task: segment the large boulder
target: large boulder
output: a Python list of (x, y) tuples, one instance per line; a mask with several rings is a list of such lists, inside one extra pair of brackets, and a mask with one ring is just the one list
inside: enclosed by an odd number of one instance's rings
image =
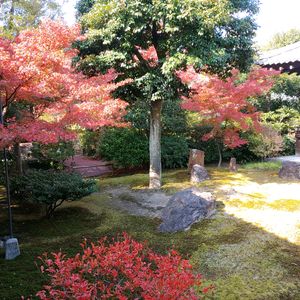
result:
[(282, 164), (282, 166), (279, 172), (279, 177), (284, 178), (290, 179), (294, 179), (299, 180), (300, 178), (300, 162), (292, 161), (283, 161)]
[(215, 213), (215, 201), (213, 198), (211, 193), (203, 192), (197, 188), (191, 188), (178, 192), (171, 197), (167, 205), (162, 212), (162, 223), (159, 227), (159, 231), (164, 232), (174, 232), (184, 230), (188, 230), (192, 224), (201, 220), (205, 218), (208, 218)]
[(209, 179), (209, 176), (207, 170), (202, 166), (198, 164), (196, 164), (192, 166), (191, 173), (191, 180), (190, 178), (191, 183), (199, 183), (207, 179)]

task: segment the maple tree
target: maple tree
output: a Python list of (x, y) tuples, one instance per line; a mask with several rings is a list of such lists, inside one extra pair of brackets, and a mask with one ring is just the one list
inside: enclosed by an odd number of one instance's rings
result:
[[(256, 108), (247, 100), (251, 97), (258, 96), (270, 90), (274, 82), (274, 76), (280, 72), (257, 67), (251, 70), (245, 80), (241, 80), (241, 75), (239, 71), (235, 69), (231, 70), (231, 75), (225, 79), (220, 78), (217, 76), (202, 72), (198, 72), (190, 65), (186, 70), (178, 71), (177, 75), (185, 85), (186, 83), (190, 89), (190, 93), (188, 97), (183, 96), (182, 108), (199, 113), (201, 118), (201, 122), (211, 126), (212, 130), (201, 138), (205, 140), (214, 138), (222, 142), (227, 148), (235, 148), (247, 143), (247, 140), (241, 138), (240, 133), (251, 130), (256, 131), (260, 131), (260, 125), (259, 121), (260, 115)], [(222, 155), (220, 147), (218, 145), (220, 159), (219, 164), (220, 167), (222, 160)]]
[[(105, 238), (102, 239), (95, 243), (88, 245), (86, 241), (82, 243), (83, 253), (77, 253), (74, 257), (68, 258), (61, 252), (53, 253), (50, 258), (46, 253), (41, 259), (43, 263), (40, 270), (50, 276), (50, 282), (44, 286), (42, 290), (37, 293), (38, 297), (43, 300), (58, 299), (80, 299), (84, 300), (93, 299), (118, 299), (122, 300), (131, 299), (159, 299), (163, 300), (180, 299), (186, 299), (195, 300), (212, 291), (213, 287), (209, 286), (203, 287), (200, 274), (195, 274), (188, 260), (184, 260), (176, 251), (172, 250), (166, 255), (161, 255), (157, 254), (152, 251), (142, 243), (135, 241), (126, 234), (123, 234), (123, 238), (116, 240), (109, 244)], [(197, 287), (198, 294), (195, 293), (193, 287)]]
[(122, 126), (122, 118), (126, 112), (127, 102), (112, 97), (111, 93), (119, 86), (127, 82), (112, 83), (119, 76), (112, 68), (105, 74), (92, 77), (88, 77), (79, 72), (75, 72), (71, 59), (76, 55), (77, 51), (71, 47), (74, 40), (82, 39), (79, 26), (68, 27), (64, 23), (48, 20), (44, 20), (37, 28), (23, 31), (13, 40), (0, 38), (0, 99), (4, 114), (4, 125), (0, 125), (0, 146), (4, 147), (25, 141), (30, 142), (55, 143), (61, 140), (70, 140), (75, 138), (74, 125), (92, 129), (107, 125)]

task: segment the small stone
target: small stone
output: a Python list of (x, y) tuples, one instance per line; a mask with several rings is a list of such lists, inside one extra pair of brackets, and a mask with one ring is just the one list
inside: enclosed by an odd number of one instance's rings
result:
[(196, 164), (192, 166), (191, 173), (191, 180), (190, 178), (191, 183), (199, 183), (207, 179), (209, 179), (209, 176), (207, 171), (203, 166)]
[(188, 230), (192, 224), (201, 220), (207, 218), (211, 217), (215, 212), (215, 201), (213, 198), (211, 193), (206, 192), (202, 192), (196, 188), (190, 188), (182, 191), (178, 192), (171, 197), (167, 205), (162, 212), (162, 223), (159, 227), (158, 230), (162, 232), (174, 232), (184, 230)]
[(10, 238), (5, 241), (5, 259), (7, 260), (11, 260), (15, 258), (20, 255), (20, 251), (18, 241), (16, 238)]

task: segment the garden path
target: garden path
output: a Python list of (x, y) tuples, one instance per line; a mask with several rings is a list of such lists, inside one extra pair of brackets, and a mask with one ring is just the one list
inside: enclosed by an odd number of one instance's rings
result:
[(96, 177), (104, 175), (111, 174), (112, 172), (112, 163), (103, 160), (95, 159), (81, 155), (74, 155), (65, 161), (64, 164), (67, 169), (75, 172), (82, 175), (84, 177)]

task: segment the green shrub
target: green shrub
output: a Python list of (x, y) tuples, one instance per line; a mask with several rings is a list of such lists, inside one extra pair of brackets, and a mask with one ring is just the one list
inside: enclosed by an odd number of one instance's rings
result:
[(119, 168), (136, 168), (145, 166), (149, 163), (149, 159), (148, 140), (146, 135), (133, 128), (110, 128), (105, 131), (99, 143), (99, 152), (100, 156), (107, 160), (114, 161), (114, 165)]
[(54, 168), (52, 169), (62, 170), (64, 167), (63, 162), (68, 158), (74, 155), (74, 151), (73, 142), (68, 142), (63, 141), (53, 144), (47, 144), (33, 143), (32, 151), (32, 155), (36, 160), (30, 163), (30, 167), (33, 167), (41, 169), (47, 169)]
[(268, 113), (263, 113), (261, 117), (264, 124), (265, 123), (271, 125), (275, 129), (283, 136), (289, 134), (293, 133), (296, 127), (300, 126), (300, 114), (297, 110), (284, 106), (274, 111), (266, 112)]
[(187, 166), (189, 150), (187, 142), (185, 137), (179, 136), (162, 136), (161, 142), (162, 160), (162, 164), (163, 168), (170, 168), (185, 167)]
[[(218, 162), (219, 156), (217, 146), (217, 140), (213, 139), (206, 141), (202, 140), (203, 135), (211, 131), (211, 127), (207, 126), (200, 126), (198, 125), (191, 128), (189, 142), (189, 147), (192, 148), (201, 150), (205, 152), (205, 163), (213, 163)], [(258, 158), (254, 153), (250, 151), (248, 143), (239, 147), (232, 149), (226, 149), (222, 144), (221, 147), (223, 150), (223, 158), (225, 161), (230, 159), (231, 157), (235, 157), (239, 163), (243, 163), (257, 160)], [(248, 139), (249, 134), (243, 134), (242, 138)]]
[[(13, 153), (13, 149), (6, 149), (7, 164), (8, 164), (9, 175), (12, 176), (16, 174), (16, 163), (14, 159)], [(4, 153), (2, 149), (0, 149), (0, 183), (3, 184), (5, 180), (5, 175), (4, 177), (5, 170), (4, 157)]]
[(282, 135), (283, 139), (283, 146), (282, 155), (295, 155), (295, 139), (294, 134), (295, 128), (300, 125), (300, 112), (295, 109), (284, 106), (279, 109), (262, 114), (262, 120), (265, 124), (269, 124), (274, 128)]
[(240, 147), (238, 147), (234, 149), (226, 149), (223, 154), (224, 161), (225, 160), (230, 160), (231, 157), (235, 157), (237, 159), (238, 163), (242, 164), (245, 163), (255, 161), (259, 159), (257, 155), (255, 153), (250, 150), (250, 146), (249, 144), (245, 144)]
[[(105, 159), (114, 161), (115, 166), (119, 168), (139, 168), (148, 167), (149, 161), (149, 144), (146, 134), (133, 128), (111, 128), (106, 130), (99, 142), (99, 155)], [(162, 166), (165, 168), (173, 168), (186, 166), (188, 158), (188, 145), (185, 138), (181, 136), (162, 136), (161, 142), (162, 152)]]
[(282, 154), (285, 155), (295, 155), (295, 137), (290, 135), (284, 135), (283, 138), (283, 149)]
[(276, 161), (269, 161), (267, 162), (260, 162), (248, 163), (242, 166), (244, 169), (251, 170), (271, 170), (278, 171), (283, 163)]
[(59, 172), (51, 170), (30, 170), (24, 175), (11, 178), (11, 192), (13, 199), (21, 203), (26, 202), (34, 203), (46, 207), (46, 216), (49, 217), (53, 214), (54, 210), (66, 200), (73, 201), (88, 195), (95, 191), (95, 182), (92, 180), (84, 180), (79, 174), (72, 174), (60, 171)]
[(257, 97), (252, 98), (251, 101), (257, 108), (260, 111), (268, 112), (277, 110), (284, 106), (295, 109), (299, 111), (300, 109), (300, 77), (296, 74), (291, 74), (283, 73), (276, 77), (275, 83), (272, 88), (268, 93), (263, 96)]
[(262, 127), (262, 131), (258, 134), (253, 134), (249, 136), (249, 147), (250, 151), (254, 153), (257, 157), (264, 159), (268, 157), (278, 156), (283, 150), (283, 139), (281, 135), (271, 126), (267, 125), (263, 125)]
[(83, 152), (84, 155), (91, 156), (97, 156), (99, 155), (98, 150), (98, 144), (102, 134), (101, 130), (91, 131), (93, 130), (84, 130), (80, 135), (80, 142)]

